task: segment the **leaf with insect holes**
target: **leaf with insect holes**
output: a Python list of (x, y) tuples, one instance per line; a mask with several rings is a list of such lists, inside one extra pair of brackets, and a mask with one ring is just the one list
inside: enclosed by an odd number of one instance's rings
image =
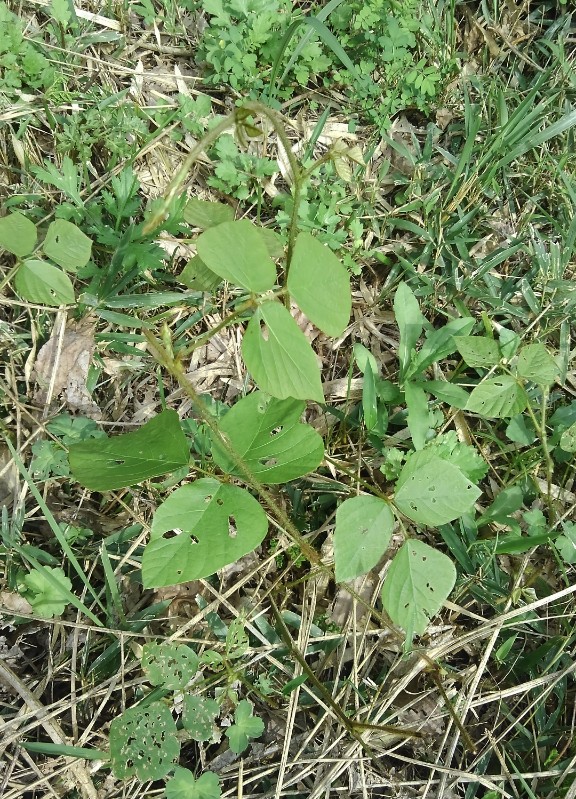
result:
[(514, 377), (507, 375), (486, 379), (473, 389), (466, 406), (466, 410), (487, 418), (505, 418), (514, 416), (522, 412), (528, 404), (528, 397), (525, 391), (518, 383)]
[(177, 736), (177, 729), (169, 708), (161, 702), (152, 702), (149, 706), (129, 708), (110, 723), (109, 738), (111, 765), (114, 776), (119, 779), (127, 779), (135, 776), (142, 782), (162, 779), (173, 769), (180, 752), (180, 742)]
[[(232, 447), (259, 480), (267, 484), (284, 483), (302, 476), (315, 469), (322, 461), (324, 455), (323, 438), (311, 427), (299, 421), (305, 407), (305, 402), (292, 399), (279, 400), (268, 396), (262, 392), (254, 392), (236, 403), (219, 424), (221, 432), (226, 435)], [(214, 460), (224, 472), (242, 476), (241, 472), (215, 440), (212, 448)]]
[(335, 582), (348, 582), (369, 571), (378, 563), (388, 546), (394, 526), (394, 516), (389, 504), (383, 500), (372, 496), (359, 496), (345, 500), (337, 509), (334, 537)]
[(72, 474), (79, 483), (94, 491), (106, 491), (133, 485), (139, 482), (175, 471), (187, 465), (189, 461), (189, 446), (181, 427), (178, 415), (174, 410), (169, 409), (162, 412), (134, 432), (108, 438), (82, 442), (69, 446), (69, 460)]
[(185, 688), (195, 675), (199, 666), (199, 659), (195, 652), (187, 645), (166, 642), (158, 643), (153, 641), (144, 645), (142, 656), (142, 667), (152, 685), (161, 686), (171, 690), (181, 690)]
[(498, 364), (502, 356), (498, 343), (494, 340), (490, 338), (479, 336), (455, 336), (454, 341), (460, 354), (468, 366), (473, 367), (490, 368)]
[(466, 477), (458, 467), (449, 462), (423, 450), (412, 454), (403, 468), (397, 482), (394, 502), (397, 508), (406, 516), (417, 523), (429, 526), (438, 526), (452, 521), (471, 509), (482, 492)]
[(294, 300), (312, 323), (329, 336), (337, 336), (342, 333), (349, 321), (351, 310), (350, 276), (346, 268), (331, 250), (308, 232), (302, 232), (297, 236), (288, 274), (287, 287)]
[(55, 306), (75, 303), (74, 289), (68, 276), (61, 270), (48, 262), (37, 259), (30, 259), (22, 263), (16, 273), (13, 284), (16, 292), (26, 301), (42, 305)]
[(185, 729), (189, 732), (192, 739), (200, 742), (204, 741), (208, 741), (213, 737), (215, 718), (220, 710), (219, 704), (214, 700), (200, 696), (187, 694), (184, 698), (182, 722)]
[(282, 399), (291, 397), (297, 399), (308, 399), (323, 403), (324, 399), (319, 367), (314, 352), (304, 334), (289, 312), (280, 302), (268, 301), (260, 305), (249, 322), (242, 343), (242, 352), (246, 365), (259, 387), (272, 396)]
[(268, 524), (266, 515), (259, 503), (248, 491), (233, 485), (223, 484), (213, 478), (202, 478), (177, 489), (158, 508), (153, 518), (150, 543), (145, 548), (142, 560), (142, 578), (145, 588), (151, 588), (177, 584), (210, 576), (225, 565), (236, 561), (259, 545), (266, 535)]
[(576, 452), (576, 423), (573, 423), (572, 425), (562, 432), (560, 440), (560, 448), (566, 452), (572, 453)]
[(50, 224), (42, 247), (44, 254), (57, 264), (68, 271), (75, 272), (88, 263), (91, 255), (92, 241), (77, 226), (70, 222), (62, 219), (58, 219)]
[(0, 248), (4, 249), (20, 258), (24, 257), (32, 252), (36, 246), (37, 234), (37, 229), (33, 222), (19, 212), (15, 212), (0, 219)]
[(204, 771), (197, 780), (192, 773), (187, 769), (177, 766), (174, 771), (174, 776), (168, 780), (165, 789), (165, 795), (166, 799), (219, 799), (222, 795), (218, 777), (214, 772)]
[(545, 346), (540, 343), (533, 343), (522, 348), (519, 352), (517, 364), (517, 372), (518, 376), (524, 379), (540, 385), (551, 385), (558, 377), (560, 370), (554, 359)]
[(272, 288), (276, 280), (276, 268), (268, 253), (267, 247), (256, 225), (247, 220), (239, 220), (220, 224), (210, 228), (200, 235), (197, 240), (197, 251), (199, 256), (210, 270), (229, 282), (256, 293), (262, 293)]
[(456, 580), (456, 569), (449, 557), (418, 540), (410, 540), (405, 542), (394, 558), (388, 570), (381, 594), (383, 605), (393, 622), (405, 629), (408, 648), (414, 635), (421, 635), (425, 630), (430, 620), (440, 609), (452, 590)]
[(236, 754), (240, 754), (248, 747), (250, 739), (259, 737), (264, 730), (264, 724), (261, 719), (252, 715), (253, 706), (248, 700), (242, 700), (237, 707), (234, 716), (235, 723), (227, 729), (225, 733), (229, 740), (231, 750)]

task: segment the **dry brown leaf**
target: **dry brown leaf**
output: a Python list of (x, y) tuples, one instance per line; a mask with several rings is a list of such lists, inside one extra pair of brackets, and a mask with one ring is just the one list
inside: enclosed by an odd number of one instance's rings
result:
[(4, 591), (0, 592), (0, 606), (3, 612), (17, 615), (19, 614), (32, 615), (33, 609), (29, 602), (23, 597), (16, 593)]
[(101, 410), (91, 397), (86, 387), (87, 377), (95, 346), (94, 337), (94, 327), (90, 320), (84, 320), (77, 324), (71, 323), (61, 336), (56, 327), (50, 338), (39, 351), (34, 368), (34, 376), (38, 387), (35, 397), (36, 402), (44, 404), (61, 396), (70, 410), (79, 412), (92, 419), (102, 419)]

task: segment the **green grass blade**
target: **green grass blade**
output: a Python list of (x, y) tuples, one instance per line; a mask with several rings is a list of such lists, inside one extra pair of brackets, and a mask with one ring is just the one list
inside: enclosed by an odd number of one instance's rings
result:
[[(11, 442), (8, 436), (3, 436), (6, 444), (18, 469), (43, 513), (53, 533), (71, 564), (88, 591), (100, 608), (105, 612), (105, 608), (95, 592), (58, 524), (36, 486), (31, 476)], [(103, 626), (102, 622), (93, 614), (72, 594), (75, 600), (74, 604), (79, 607), (77, 603), (81, 605), (82, 612), (86, 613), (98, 626)]]
[(98, 749), (87, 748), (68, 745), (53, 744), (45, 742), (20, 742), (20, 746), (28, 751), (40, 753), (56, 757), (61, 756), (81, 758), (87, 760), (109, 760), (109, 755), (108, 753)]

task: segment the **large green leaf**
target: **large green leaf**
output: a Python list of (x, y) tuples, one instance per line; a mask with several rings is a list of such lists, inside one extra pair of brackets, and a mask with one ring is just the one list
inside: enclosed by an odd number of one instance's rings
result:
[(522, 348), (519, 352), (517, 366), (517, 374), (524, 379), (542, 385), (551, 385), (557, 378), (560, 371), (559, 367), (552, 356), (543, 344), (539, 343), (533, 343)]
[(376, 497), (366, 495), (351, 498), (344, 501), (337, 510), (334, 537), (335, 578), (337, 582), (348, 582), (367, 572), (377, 565), (388, 546), (394, 525), (394, 516), (389, 504), (383, 500)]
[(161, 702), (154, 702), (146, 707), (138, 707), (130, 708), (111, 721), (109, 735), (110, 755), (113, 774), (119, 779), (123, 779), (135, 776), (142, 782), (162, 779), (172, 770), (180, 752), (180, 742), (177, 736), (177, 729), (169, 708)]
[(109, 438), (80, 442), (69, 447), (69, 459), (71, 471), (76, 480), (93, 491), (105, 491), (130, 486), (147, 479), (163, 475), (186, 466), (189, 461), (189, 447), (179, 422), (178, 414), (173, 410), (165, 410), (149, 421), (136, 431)]
[(4, 249), (20, 258), (30, 254), (35, 248), (37, 237), (36, 225), (20, 212), (16, 212), (0, 218), (0, 248)]
[(14, 278), (14, 287), (17, 293), (24, 299), (30, 302), (51, 306), (57, 306), (63, 304), (73, 304), (75, 300), (74, 290), (71, 282), (67, 275), (55, 266), (45, 261), (34, 259), (30, 259), (21, 264)]
[(200, 235), (197, 240), (197, 253), (210, 270), (229, 282), (256, 293), (262, 293), (272, 288), (276, 280), (276, 268), (268, 253), (266, 245), (257, 227), (248, 220), (229, 221), (210, 228)]
[(242, 344), (242, 351), (245, 362), (259, 387), (271, 395), (280, 399), (292, 398), (299, 399), (310, 399), (322, 403), (324, 399), (319, 369), (315, 355), (308, 341), (287, 309), (277, 301), (269, 301), (261, 304), (249, 323)]
[(397, 483), (394, 501), (398, 509), (407, 517), (418, 523), (430, 526), (437, 526), (448, 523), (471, 509), (481, 492), (462, 472), (457, 466), (424, 450), (413, 454), (402, 470)]
[[(255, 476), (265, 483), (271, 484), (288, 482), (315, 469), (323, 459), (324, 451), (322, 437), (311, 427), (299, 421), (305, 407), (305, 402), (292, 399), (281, 400), (269, 397), (261, 392), (255, 392), (236, 403), (219, 424), (220, 430), (227, 436), (230, 443)], [(216, 443), (213, 447), (213, 457), (223, 471), (242, 476), (242, 472), (237, 469), (223, 450)]]
[(453, 563), (447, 556), (418, 540), (408, 540), (399, 550), (388, 570), (381, 594), (383, 605), (393, 622), (405, 630), (409, 648), (414, 634), (420, 635), (424, 632), (431, 618), (438, 612), (454, 586), (456, 578), (456, 570)]
[(58, 219), (50, 224), (42, 247), (44, 254), (66, 270), (74, 272), (88, 263), (91, 255), (92, 241), (77, 226), (70, 222), (62, 219)]
[(152, 525), (150, 543), (146, 546), (142, 561), (142, 579), (146, 588), (158, 587), (177, 584), (209, 576), (224, 566), (237, 560), (260, 544), (267, 532), (267, 517), (257, 500), (244, 489), (209, 478), (204, 478), (185, 485), (174, 491), (155, 513)]
[(308, 232), (302, 232), (297, 237), (288, 275), (287, 286), (290, 293), (300, 308), (317, 327), (329, 336), (337, 336), (342, 333), (349, 321), (351, 310), (350, 278), (347, 269), (329, 249)]
[(498, 377), (488, 378), (474, 388), (467, 402), (466, 410), (488, 418), (503, 418), (515, 416), (526, 408), (528, 401), (528, 395), (513, 376), (503, 375)]

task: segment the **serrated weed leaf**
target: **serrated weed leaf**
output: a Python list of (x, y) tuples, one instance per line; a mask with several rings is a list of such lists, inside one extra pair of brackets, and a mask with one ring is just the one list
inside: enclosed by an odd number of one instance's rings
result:
[(319, 367), (314, 353), (309, 342), (290, 313), (280, 302), (268, 301), (260, 305), (248, 324), (242, 343), (242, 352), (245, 363), (259, 387), (270, 395), (280, 399), (308, 399), (323, 403), (324, 399)]
[(381, 594), (383, 605), (393, 622), (403, 628), (406, 633), (406, 647), (410, 648), (413, 636), (424, 633), (430, 620), (440, 609), (454, 587), (457, 572), (450, 558), (419, 540), (410, 540), (405, 543), (396, 555), (388, 570)]
[(113, 773), (119, 780), (136, 776), (142, 782), (162, 779), (172, 770), (180, 752), (180, 743), (177, 736), (177, 729), (169, 708), (161, 702), (154, 702), (146, 707), (130, 708), (111, 722), (109, 735), (111, 764)]
[(62, 615), (69, 601), (68, 594), (72, 589), (72, 583), (60, 567), (52, 568), (48, 566), (40, 565), (24, 577), (24, 583), (26, 587), (26, 599), (39, 616), (46, 619)]
[(166, 642), (158, 643), (153, 641), (144, 645), (142, 656), (142, 667), (152, 685), (159, 686), (161, 685), (170, 690), (181, 690), (185, 688), (195, 675), (199, 666), (199, 658), (189, 646)]
[(235, 723), (227, 729), (225, 733), (229, 740), (231, 750), (236, 754), (240, 754), (248, 747), (250, 739), (256, 738), (260, 736), (264, 730), (264, 724), (261, 719), (252, 715), (253, 706), (248, 700), (242, 700), (237, 707), (234, 716)]
[(142, 577), (145, 587), (150, 588), (177, 584), (210, 576), (225, 565), (236, 561), (259, 545), (266, 535), (268, 524), (266, 515), (259, 503), (248, 491), (233, 485), (223, 484), (213, 478), (203, 478), (176, 490), (160, 505), (153, 518), (150, 542), (145, 549), (142, 561)]
[[(322, 461), (324, 455), (323, 438), (311, 427), (299, 421), (305, 407), (305, 402), (292, 399), (281, 400), (270, 397), (262, 392), (255, 392), (238, 401), (219, 423), (220, 431), (225, 434), (233, 448), (255, 476), (265, 484), (283, 483), (300, 477), (315, 469)], [(213, 446), (213, 458), (224, 472), (242, 476), (224, 450), (215, 442)]]
[(330, 249), (309, 233), (301, 232), (297, 237), (288, 274), (287, 287), (294, 300), (312, 323), (329, 336), (338, 336), (343, 332), (350, 318), (351, 306), (350, 278), (347, 270)]
[(394, 501), (397, 508), (406, 516), (417, 523), (429, 526), (438, 526), (452, 521), (471, 509), (480, 495), (480, 491), (462, 472), (457, 466), (424, 450), (413, 454), (408, 460), (401, 472), (397, 483)]
[(230, 222), (225, 222), (210, 228), (200, 235), (197, 241), (197, 253), (207, 267), (222, 278), (251, 292), (260, 293), (266, 292), (274, 286), (276, 279), (276, 268), (268, 253), (266, 245), (257, 227), (246, 219)]
[(69, 446), (69, 460), (72, 473), (76, 480), (93, 491), (106, 491), (133, 485), (141, 481), (173, 472), (187, 465), (189, 460), (189, 446), (180, 424), (178, 414), (170, 409), (162, 412), (134, 432), (112, 437), (105, 440), (85, 441)]
[(222, 794), (218, 777), (214, 772), (207, 771), (203, 773), (196, 779), (192, 773), (187, 769), (176, 766), (174, 776), (166, 783), (165, 794), (166, 799), (220, 799)]
[(366, 573), (376, 566), (388, 547), (394, 526), (394, 515), (388, 503), (376, 497), (368, 496), (359, 496), (345, 500), (337, 509), (334, 537), (335, 578), (337, 582), (348, 582)]

